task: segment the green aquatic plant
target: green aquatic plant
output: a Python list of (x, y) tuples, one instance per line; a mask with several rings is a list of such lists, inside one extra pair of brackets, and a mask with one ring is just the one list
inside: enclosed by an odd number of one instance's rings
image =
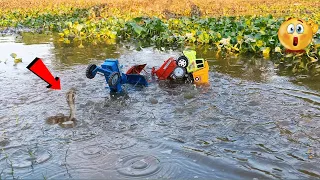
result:
[(43, 179), (46, 180), (48, 179), (42, 172)]
[[(314, 35), (314, 41), (307, 49), (301, 60), (286, 56), (277, 36), (278, 29), (283, 21), (291, 15), (285, 13), (281, 15), (273, 16), (269, 14), (257, 15), (248, 14), (244, 16), (237, 14), (231, 17), (228, 12), (229, 8), (223, 9), (222, 16), (210, 16), (202, 15), (208, 13), (194, 4), (190, 4), (191, 9), (180, 14), (168, 15), (168, 11), (164, 11), (165, 16), (160, 15), (155, 13), (144, 16), (139, 12), (132, 10), (127, 12), (117, 8), (105, 6), (99, 6), (80, 8), (65, 5), (63, 6), (38, 9), (40, 8), (0, 10), (0, 17), (6, 17), (0, 20), (0, 27), (32, 28), (41, 33), (53, 32), (58, 34), (59, 43), (68, 46), (77, 46), (82, 49), (88, 46), (100, 44), (115, 44), (120, 41), (123, 42), (134, 42), (138, 48), (150, 46), (154, 46), (160, 49), (167, 49), (193, 45), (202, 46), (209, 45), (216, 49), (218, 54), (233, 56), (237, 56), (250, 53), (255, 54), (266, 59), (272, 59), (275, 63), (279, 59), (286, 59), (282, 63), (288, 64), (293, 70), (302, 71), (307, 69), (311, 70), (319, 66), (320, 48), (319, 50), (320, 38), (320, 31)], [(320, 11), (315, 8), (312, 16), (305, 16), (302, 14), (301, 18), (313, 19), (315, 23), (320, 24)], [(15, 65), (22, 60), (15, 57)], [(261, 10), (267, 13), (267, 9), (264, 5)], [(286, 8), (281, 6), (279, 10)], [(287, 62), (295, 61), (291, 63)]]
[(10, 173), (13, 179), (15, 179), (14, 172), (13, 164), (11, 160), (10, 160), (8, 155), (2, 147), (2, 151), (5, 156), (6, 161), (9, 165), (11, 170)]
[(14, 66), (17, 65), (17, 64), (22, 62), (22, 58), (17, 58), (17, 54), (13, 53), (10, 54), (10, 55), (14, 60)]

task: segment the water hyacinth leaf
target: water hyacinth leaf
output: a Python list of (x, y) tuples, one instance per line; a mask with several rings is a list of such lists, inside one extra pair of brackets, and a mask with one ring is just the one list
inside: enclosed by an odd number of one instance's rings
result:
[(77, 24), (76, 26), (76, 30), (80, 32), (82, 30), (83, 26), (82, 24)]
[(276, 47), (275, 50), (275, 52), (281, 52), (281, 48), (280, 47)]
[(114, 39), (107, 39), (105, 42), (108, 44), (116, 44), (116, 40)]
[(263, 52), (263, 57), (265, 58), (269, 58), (270, 54), (270, 49), (271, 51), (270, 47), (265, 47), (267, 48), (264, 48), (262, 52)]
[(66, 22), (66, 24), (70, 29), (72, 26), (72, 22)]
[(218, 32), (217, 31), (216, 36), (219, 40), (220, 39), (222, 38), (221, 34)]
[(132, 24), (132, 26), (135, 32), (139, 35), (141, 35), (141, 32), (144, 31), (144, 28), (136, 24)]
[(64, 38), (64, 43), (69, 44), (70, 44), (70, 40), (66, 38)]
[(16, 58), (17, 56), (17, 54), (16, 53), (12, 53), (9, 55), (13, 58)]
[(118, 32), (113, 31), (109, 31), (108, 30), (107, 35), (110, 39), (116, 39), (117, 35), (116, 37), (117, 33)]
[(68, 36), (70, 33), (71, 32), (67, 29), (64, 29), (63, 32), (65, 36)]
[(83, 44), (82, 43), (77, 47), (80, 48), (84, 48)]
[(314, 57), (310, 57), (311, 61), (311, 63), (319, 61), (318, 60), (318, 58)]
[(236, 46), (239, 44), (235, 44), (237, 45), (231, 46), (232, 49), (238, 52), (240, 51), (238, 47)]
[(22, 58), (15, 58), (14, 61), (15, 64), (20, 63), (22, 62)]
[(187, 33), (184, 35), (188, 38), (190, 38), (194, 36), (194, 34), (192, 33)]
[[(24, 26), (43, 29), (58, 33), (58, 41), (68, 44), (79, 46), (84, 42), (93, 44), (104, 43), (110, 44), (117, 43), (118, 37), (122, 40), (141, 41), (141, 47), (152, 46), (168, 48), (168, 46), (174, 47), (184, 45), (207, 44), (222, 54), (233, 56), (235, 52), (248, 53), (262, 53), (263, 57), (267, 57), (275, 53), (279, 57), (274, 59), (276, 61), (286, 58), (282, 63), (286, 66), (291, 63), (289, 70), (295, 66), (297, 72), (301, 70), (298, 62), (292, 62), (293, 61), (303, 59), (305, 68), (308, 65), (312, 68), (315, 64), (311, 65), (310, 61), (316, 61), (320, 56), (320, 29), (314, 36), (313, 41), (310, 46), (303, 55), (287, 55), (282, 53), (284, 50), (277, 36), (278, 29), (282, 22), (286, 20), (285, 16), (290, 14), (280, 14), (278, 18), (266, 14), (242, 16), (242, 15), (233, 17), (227, 16), (226, 17), (208, 13), (213, 11), (203, 11), (206, 16), (190, 17), (192, 13), (189, 9), (180, 11), (181, 7), (177, 6), (175, 10), (169, 10), (171, 12), (170, 18), (162, 18), (164, 14), (150, 13), (137, 12), (136, 8), (132, 8), (132, 12), (127, 13), (125, 9), (119, 8), (106, 8), (99, 12), (95, 12), (91, 6), (80, 9), (77, 7), (63, 7), (62, 9), (38, 10), (30, 10), (30, 14), (19, 9), (6, 13), (4, 21), (0, 21), (0, 27), (8, 26), (17, 27)], [(319, 18), (316, 13), (312, 13), (316, 15), (313, 23), (319, 24)], [(229, 9), (225, 9), (223, 13), (228, 14)], [(263, 11), (270, 7), (263, 7)], [(305, 61), (309, 62), (307, 65)]]
[(299, 65), (299, 69), (302, 69), (306, 67), (303, 61), (300, 61)]
[(264, 42), (262, 40), (258, 40), (256, 43), (257, 47), (259, 47), (259, 48), (263, 46), (264, 44)]
[[(319, 28), (318, 24), (317, 24), (312, 21), (310, 24), (312, 28), (313, 33), (317, 33), (319, 29)], [(309, 20), (308, 24), (310, 22)]]
[(181, 21), (178, 19), (174, 19), (173, 24), (177, 25), (180, 24)]
[(229, 36), (228, 38), (224, 38), (219, 41), (219, 43), (223, 46), (225, 46), (230, 45), (230, 41), (231, 39)]
[(237, 41), (238, 43), (242, 43), (243, 41), (243, 36), (239, 35), (237, 37)]
[(209, 43), (209, 35), (205, 32), (204, 32), (200, 34), (198, 40), (199, 42), (204, 43)]
[(285, 57), (289, 58), (294, 56), (294, 54), (290, 53), (285, 56)]

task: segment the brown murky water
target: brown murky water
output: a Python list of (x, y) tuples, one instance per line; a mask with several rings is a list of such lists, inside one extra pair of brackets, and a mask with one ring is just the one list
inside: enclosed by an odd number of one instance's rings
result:
[[(6, 37), (0, 37), (0, 95), (0, 179), (20, 178), (25, 179), (161, 179), (167, 178), (180, 179), (210, 179), (214, 178), (229, 179), (276, 179), (280, 178), (293, 179), (320, 178), (320, 77), (301, 76), (297, 77), (279, 76), (271, 61), (256, 59), (253, 63), (247, 59), (215, 59), (214, 52), (198, 52), (198, 56), (210, 59), (210, 78), (211, 86), (207, 88), (196, 88), (192, 85), (170, 84), (163, 82), (152, 83), (146, 88), (127, 86), (128, 97), (111, 98), (103, 77), (98, 76), (92, 80), (85, 78), (85, 69), (89, 63), (101, 64), (105, 58), (118, 58), (126, 71), (132, 64), (147, 63), (149, 72), (152, 66), (160, 66), (162, 62), (171, 56), (178, 56), (180, 52), (174, 51), (162, 52), (149, 48), (138, 51), (118, 45), (99, 47), (87, 47), (83, 49), (61, 46), (47, 36), (42, 37), (26, 35), (21, 39)], [(69, 110), (65, 98), (65, 93), (72, 87), (77, 88), (76, 105), (76, 118), (78, 119), (76, 127), (64, 129), (59, 126), (46, 124), (44, 119), (59, 113), (68, 114)], [(46, 83), (29, 71), (26, 67), (36, 57), (41, 57), (53, 74), (62, 78), (62, 91), (51, 91), (46, 88)], [(24, 62), (14, 66), (10, 55), (14, 51)], [(2, 63), (7, 58), (7, 64)]]

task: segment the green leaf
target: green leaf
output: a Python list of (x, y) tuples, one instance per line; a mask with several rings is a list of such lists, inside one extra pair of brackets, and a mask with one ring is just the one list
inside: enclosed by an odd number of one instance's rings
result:
[(63, 32), (65, 36), (68, 36), (70, 33), (71, 32), (67, 29), (64, 29)]
[(262, 50), (263, 54), (263, 55), (265, 58), (269, 58), (270, 54), (270, 49), (271, 51), (270, 47), (267, 47)]
[(12, 53), (9, 55), (13, 58), (16, 58), (17, 56), (17, 54), (13, 53)]
[(22, 62), (22, 58), (15, 58), (14, 61), (15, 64)]
[(64, 38), (64, 43), (66, 44), (70, 44), (70, 40), (66, 38)]
[(72, 22), (66, 22), (65, 24), (69, 27), (71, 28), (72, 26)]
[(84, 48), (83, 44), (82, 43), (77, 47), (81, 48)]
[(262, 47), (264, 44), (265, 43), (261, 40), (258, 40), (256, 43), (256, 44), (258, 47)]
[(132, 26), (135, 32), (139, 35), (141, 35), (142, 31), (144, 31), (146, 30), (142, 27), (136, 24), (133, 24)]
[(238, 43), (242, 43), (243, 39), (243, 36), (239, 35), (237, 37), (237, 41)]
[(81, 31), (83, 27), (83, 25), (81, 24), (77, 24), (76, 27), (77, 31)]
[(318, 60), (318, 59), (314, 57), (310, 57), (311, 61), (311, 63), (319, 61)]
[(280, 47), (276, 47), (275, 50), (275, 52), (281, 52), (281, 48)]
[(198, 39), (199, 42), (204, 43), (209, 43), (209, 39), (210, 41), (209, 36), (206, 32), (202, 32), (199, 36)]
[(291, 54), (288, 54), (284, 57), (290, 58), (288, 57), (293, 57), (294, 54), (290, 53)]

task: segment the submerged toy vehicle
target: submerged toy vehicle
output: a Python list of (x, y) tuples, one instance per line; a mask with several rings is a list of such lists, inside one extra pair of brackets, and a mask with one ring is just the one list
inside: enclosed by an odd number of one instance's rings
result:
[(185, 68), (178, 66), (177, 63), (175, 59), (171, 57), (171, 58), (167, 59), (169, 60), (164, 61), (163, 65), (158, 69), (156, 70), (154, 66), (152, 69), (152, 74), (153, 76), (155, 73), (159, 80), (172, 79), (181, 79), (186, 76), (186, 72)]
[(199, 70), (193, 72), (192, 75), (194, 83), (198, 85), (207, 84), (209, 83), (209, 66), (208, 62), (203, 60), (203, 62), (201, 65), (200, 63), (197, 65), (203, 66), (203, 68)]
[(86, 77), (90, 79), (93, 79), (97, 73), (102, 73), (105, 77), (105, 79), (111, 92), (115, 92), (119, 93), (123, 91), (122, 86), (122, 84), (126, 84), (126, 83), (130, 84), (147, 86), (149, 84), (148, 83), (145, 77), (139, 74), (146, 64), (142, 65), (135, 66), (129, 69), (130, 70), (126, 74), (122, 73), (120, 69), (118, 60), (110, 59), (106, 59), (104, 63), (99, 67), (94, 64), (91, 64), (87, 67), (86, 72)]
[(187, 73), (192, 74), (193, 80), (195, 84), (208, 84), (209, 82), (209, 73), (208, 75), (209, 70), (209, 66), (207, 61), (206, 61), (202, 58), (196, 58), (196, 51), (192, 50), (187, 50), (183, 51), (183, 56), (180, 56), (177, 60), (177, 65), (182, 67), (186, 68)]
[(183, 51), (183, 56), (180, 56), (177, 60), (177, 65), (182, 67), (186, 68), (188, 73), (191, 73), (201, 69), (204, 68), (204, 61), (206, 61), (202, 58), (196, 58), (196, 51), (190, 50), (187, 50)]
[(162, 66), (158, 69), (153, 68), (152, 71), (152, 75), (156, 75), (157, 76), (159, 80), (172, 79), (188, 79), (192, 81), (196, 84), (208, 84), (209, 82), (209, 66), (207, 61), (206, 61), (202, 58), (196, 58), (196, 51), (190, 50), (186, 51), (183, 51), (183, 56), (180, 56), (176, 61), (174, 58), (170, 58), (164, 62)]

